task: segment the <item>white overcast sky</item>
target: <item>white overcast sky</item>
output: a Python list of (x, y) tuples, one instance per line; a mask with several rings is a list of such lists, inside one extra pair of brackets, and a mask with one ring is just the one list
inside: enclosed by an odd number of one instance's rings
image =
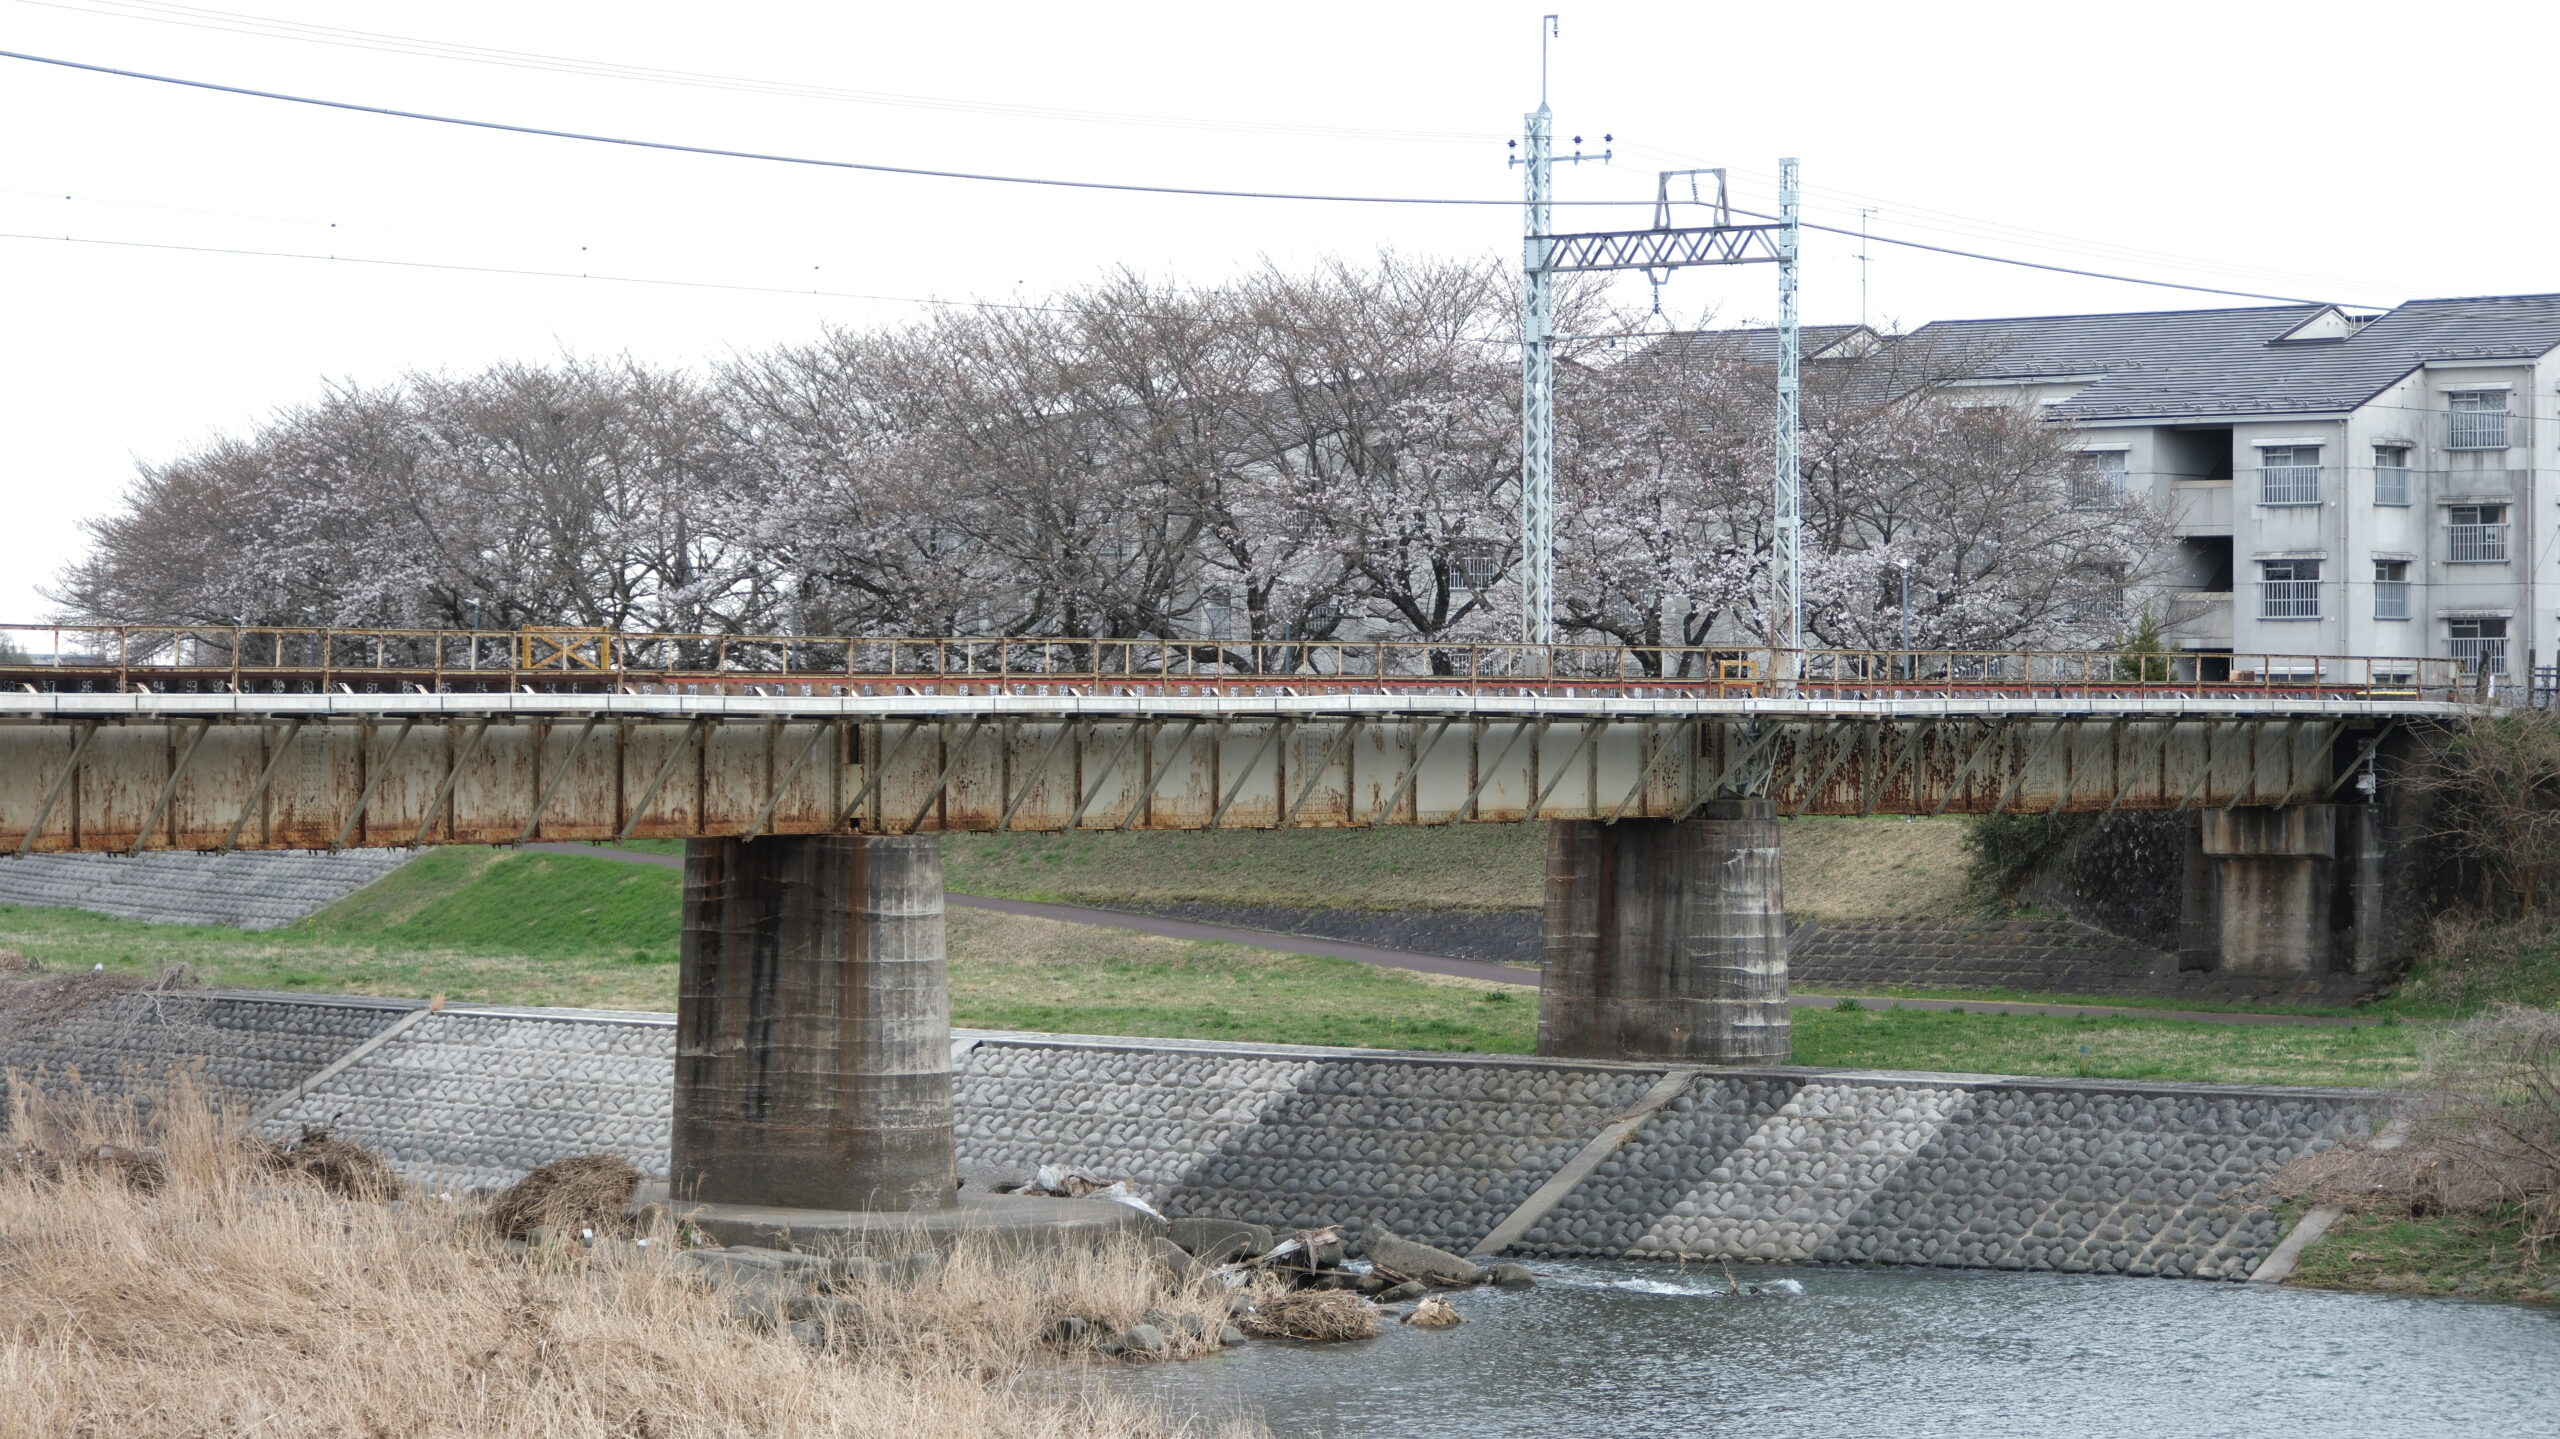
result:
[[(1538, 97), (1537, 14), (1561, 4), (1550, 86), (1560, 136), (1615, 134), (1617, 163), (1559, 168), (1561, 199), (1650, 197), (1656, 169), (1728, 164), (1745, 207), (1769, 209), (1779, 154), (1802, 157), (1810, 221), (1854, 227), (1862, 205), (1882, 233), (2090, 268), (2376, 306), (2414, 297), (2560, 290), (2560, 188), (2543, 181), (2553, 119), (2541, 74), (2560, 34), (2560, 5), (2481, 2), (2442, 12), (2333, 3), (1707, 5), (1688, 3), (904, 4), (225, 0), (0, 0), (0, 49), (330, 98), (619, 135), (895, 164), (1208, 187), (1515, 198), (1504, 145)], [(655, 153), (353, 115), (0, 59), (0, 232), (903, 297), (1016, 299), (1087, 280), (1109, 265), (1210, 284), (1267, 254), (1285, 263), (1376, 248), (1517, 255), (1518, 211), (1151, 197), (895, 177)], [(895, 301), (533, 277), (0, 238), (0, 621), (44, 612), (38, 590), (81, 548), (80, 521), (113, 508), (138, 459), (165, 458), (342, 379), (363, 382), (578, 349), (680, 363), (917, 311)], [(1870, 315), (1878, 321), (2244, 304), (1875, 247)], [(601, 77), (278, 37), (300, 25), (870, 95), (825, 98)], [(1772, 314), (1774, 273), (1756, 268), (1684, 273), (1665, 309), (1741, 322)], [(1806, 321), (1859, 318), (1855, 241), (1809, 237)], [(1560, 229), (1648, 224), (1640, 210), (1560, 210)]]

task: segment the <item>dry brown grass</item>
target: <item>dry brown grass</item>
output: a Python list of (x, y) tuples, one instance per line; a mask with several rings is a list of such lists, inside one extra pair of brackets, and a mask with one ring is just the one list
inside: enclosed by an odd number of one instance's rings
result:
[(846, 1295), (831, 1345), (754, 1322), (672, 1260), (667, 1244), (510, 1253), (464, 1205), (355, 1203), (272, 1169), (198, 1097), (176, 1092), (144, 1114), (135, 1105), (21, 1100), (11, 1138), (53, 1145), (99, 1140), (158, 1150), (163, 1178), (153, 1191), (92, 1168), (0, 1171), (0, 1439), (141, 1439), (254, 1434), (259, 1438), (684, 1439), (742, 1436), (1157, 1436), (1184, 1426), (1088, 1384), (1041, 1341), (1066, 1311), (1123, 1323), (1167, 1302), (1136, 1254), (1014, 1267), (966, 1255), (914, 1287), (858, 1286)]
[(362, 1145), (333, 1136), (324, 1128), (306, 1126), (296, 1142), (274, 1146), (266, 1162), (276, 1172), (308, 1180), (330, 1195), (351, 1200), (387, 1201), (400, 1198), (405, 1187), (395, 1169), (380, 1155)]
[(573, 1235), (585, 1228), (600, 1234), (616, 1234), (628, 1231), (627, 1213), (643, 1177), (636, 1168), (616, 1155), (596, 1154), (571, 1157), (541, 1165), (497, 1195), (489, 1204), (488, 1219), (493, 1232), (504, 1238), (521, 1239), (537, 1226), (549, 1226)]
[(1251, 1306), (1240, 1318), (1241, 1325), (1251, 1333), (1309, 1341), (1341, 1341), (1374, 1337), (1382, 1326), (1379, 1307), (1354, 1292), (1337, 1289), (1297, 1289), (1277, 1277), (1258, 1278), (1251, 1293)]
[(2560, 1242), (2560, 1012), (2508, 1005), (2450, 1029), (2429, 1046), (2405, 1140), (2341, 1146), (2299, 1158), (2277, 1174), (2270, 1186), (2277, 1194), (2376, 1215), (2517, 1216), (2528, 1260), (2538, 1264), (2545, 1249)]

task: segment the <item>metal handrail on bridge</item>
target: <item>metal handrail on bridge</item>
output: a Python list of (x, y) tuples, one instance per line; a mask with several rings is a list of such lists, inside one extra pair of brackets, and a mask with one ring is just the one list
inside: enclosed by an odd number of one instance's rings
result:
[(501, 631), (108, 625), (0, 625), (0, 691), (177, 693), (730, 692), (834, 694), (1622, 694), (1632, 697), (1879, 699), (1885, 698), (2243, 696), (2458, 700), (2481, 697), (2478, 677), (2452, 658), (2089, 651), (1778, 650), (1744, 646), (1533, 645), (1468, 641), (1260, 641), (1043, 637), (963, 638), (663, 634), (566, 627)]

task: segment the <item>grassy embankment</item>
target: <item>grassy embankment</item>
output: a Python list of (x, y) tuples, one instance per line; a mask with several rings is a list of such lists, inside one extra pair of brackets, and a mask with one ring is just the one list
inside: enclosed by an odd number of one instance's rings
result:
[[(280, 990), (445, 996), (464, 1001), (664, 1010), (673, 1007), (679, 877), (673, 870), (581, 856), (446, 848), (299, 925), (263, 933), (135, 923), (68, 911), (0, 907), (0, 944), (55, 967), (146, 972), (185, 962), (208, 984)], [(955, 909), (950, 916), (954, 1021), (980, 1027), (1491, 1052), (1529, 1052), (1535, 1036), (1532, 990), (1388, 971), (1353, 963)], [(1947, 1071), (2372, 1086), (2402, 1083), (2416, 1064), (2418, 1030), (2395, 1026), (2352, 1029), (2257, 1028), (2143, 1019), (2105, 1020), (1872, 1010), (1798, 1010), (1795, 1059), (1806, 1064)], [(956, 888), (976, 860), (957, 844)], [(1335, 858), (1355, 876), (1365, 867), (1348, 854)]]
[(2306, 1250), (2288, 1284), (2308, 1287), (2560, 1303), (2560, 1267), (2548, 1255), (2540, 1265), (2528, 1258), (2521, 1219), (2512, 1214), (2499, 1216), (2435, 1215), (2420, 1217), (2349, 1213), (2338, 1219), (2320, 1241)]
[[(955, 835), (945, 838), (946, 882), (960, 891), (1062, 902), (1134, 905), (1189, 903), (1359, 909), (1534, 910), (1543, 903), (1544, 827), (1506, 824), (1345, 830), (1235, 831), (1167, 834)], [(1790, 914), (1807, 919), (1917, 918), (1963, 914), (1965, 863), (1962, 820), (1782, 820), (1785, 893)]]

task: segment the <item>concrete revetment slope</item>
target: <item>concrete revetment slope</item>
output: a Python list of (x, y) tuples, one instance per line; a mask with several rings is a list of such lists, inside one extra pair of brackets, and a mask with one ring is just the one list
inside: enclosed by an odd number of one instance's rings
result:
[[(1385, 1223), (1401, 1234), (1464, 1251), (1513, 1220), (1517, 1254), (1947, 1265), (2244, 1279), (2277, 1243), (2279, 1225), (2257, 1187), (2287, 1160), (2383, 1123), (2393, 1097), (2376, 1092), (1756, 1068), (1686, 1066), (960, 1031), (951, 1042), (959, 1171), (976, 1190), (1052, 1161), (1130, 1180), (1167, 1213), (1285, 1225)], [(460, 1006), (429, 1014), (406, 1002), (217, 992), (110, 995), (0, 1049), (0, 1068), (54, 1086), (73, 1068), (113, 1089), (148, 1083), (177, 1065), (197, 1064), (277, 1133), (317, 1123), (384, 1150), (413, 1180), (448, 1188), (499, 1185), (546, 1160), (600, 1150), (625, 1155), (657, 1182), (667, 1176), (677, 1030), (667, 1015)], [(1587, 1173), (1540, 1194), (1577, 1162)]]

